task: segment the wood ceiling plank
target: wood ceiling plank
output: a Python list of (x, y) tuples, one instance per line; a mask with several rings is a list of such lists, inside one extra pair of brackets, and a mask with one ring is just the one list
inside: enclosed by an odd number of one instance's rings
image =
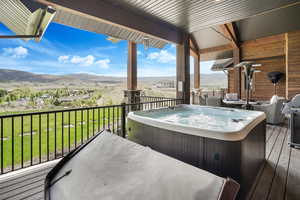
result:
[(172, 42), (178, 44), (182, 44), (182, 36), (183, 32), (172, 24), (168, 24), (162, 21), (155, 20), (148, 17), (131, 12), (118, 6), (114, 6), (114, 5), (105, 1), (89, 0), (88, 2), (80, 0), (71, 0), (73, 1), (65, 0), (35, 0), (46, 5), (50, 5), (56, 9), (64, 10), (75, 14), (93, 19), (106, 23), (110, 24), (133, 31), (136, 31), (155, 38), (163, 40), (168, 42)]

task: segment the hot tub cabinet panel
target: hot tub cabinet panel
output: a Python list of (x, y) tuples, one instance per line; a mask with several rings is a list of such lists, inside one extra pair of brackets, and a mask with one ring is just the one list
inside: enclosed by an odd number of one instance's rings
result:
[(176, 131), (160, 128), (136, 121), (129, 118), (128, 120), (127, 129), (128, 138), (137, 143), (150, 147), (155, 150), (197, 167), (201, 168), (220, 176), (233, 178), (241, 184), (241, 195), (244, 196), (251, 186), (265, 158), (265, 142), (266, 122), (264, 119), (256, 125), (247, 135), (244, 139), (236, 141), (229, 141), (193, 135), (188, 133), (176, 132)]

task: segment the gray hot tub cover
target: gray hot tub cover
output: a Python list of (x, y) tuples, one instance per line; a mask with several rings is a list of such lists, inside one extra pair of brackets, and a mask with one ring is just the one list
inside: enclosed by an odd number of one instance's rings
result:
[(239, 189), (239, 185), (231, 179), (225, 179), (162, 154), (145, 147), (105, 131), (95, 137), (85, 146), (75, 150), (62, 159), (58, 164), (48, 175), (46, 179), (45, 190), (45, 199), (52, 200), (93, 200), (97, 199), (106, 200), (168, 200), (190, 200), (195, 199), (200, 200), (235, 199), (237, 193)]

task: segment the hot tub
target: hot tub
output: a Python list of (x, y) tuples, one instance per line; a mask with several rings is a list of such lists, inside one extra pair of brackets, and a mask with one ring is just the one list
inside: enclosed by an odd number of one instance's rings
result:
[(265, 114), (262, 112), (228, 108), (191, 105), (180, 105), (175, 107), (145, 111), (138, 111), (129, 113), (128, 118), (127, 129), (128, 139), (143, 145), (148, 146), (155, 150), (178, 159), (185, 162), (223, 177), (231, 177), (240, 183), (242, 195), (245, 195), (255, 178), (265, 158), (265, 137), (266, 127)]

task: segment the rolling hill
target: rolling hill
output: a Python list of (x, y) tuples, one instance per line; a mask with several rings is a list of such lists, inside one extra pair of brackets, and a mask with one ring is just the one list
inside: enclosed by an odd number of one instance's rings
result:
[[(78, 83), (83, 82), (87, 84), (90, 83), (104, 83), (111, 84), (124, 83), (127, 79), (124, 77), (117, 77), (107, 76), (93, 75), (84, 73), (78, 74), (57, 75), (43, 74), (37, 74), (23, 71), (6, 69), (0, 69), (0, 83), (17, 83), (21, 82), (38, 83), (53, 83), (58, 84), (63, 82), (66, 83)], [(225, 74), (219, 73), (215, 73), (213, 74), (201, 74), (201, 85), (211, 87), (215, 86), (218, 87), (226, 87), (227, 83), (227, 78)], [(175, 76), (167, 76), (165, 77), (139, 77), (138, 80), (140, 82), (152, 84), (162, 81), (170, 81), (175, 80)], [(191, 75), (191, 82), (193, 87), (193, 75)]]

